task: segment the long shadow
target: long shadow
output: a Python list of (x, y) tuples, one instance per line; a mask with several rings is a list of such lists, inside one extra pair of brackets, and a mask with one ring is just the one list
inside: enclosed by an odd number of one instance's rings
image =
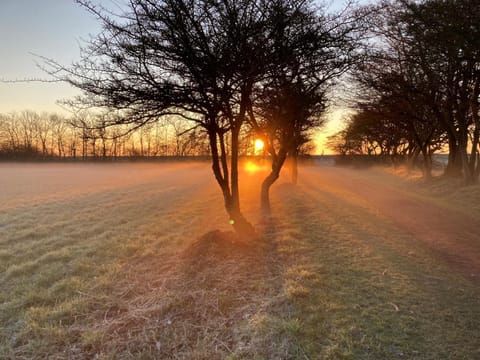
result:
[[(191, 242), (170, 259), (164, 260), (153, 256), (126, 264), (122, 272), (127, 277), (119, 280), (116, 306), (96, 312), (103, 316), (102, 343), (92, 347), (82, 349), (88, 354), (115, 354), (121, 357), (127, 354), (142, 358), (181, 359), (224, 359), (228, 357), (282, 359), (289, 349), (268, 328), (268, 319), (278, 316), (270, 314), (283, 306), (280, 295), (283, 282), (282, 265), (279, 261), (271, 233), (248, 241), (239, 241), (234, 233), (215, 230), (207, 233)], [(274, 222), (269, 222), (268, 227), (274, 229)]]
[[(437, 275), (432, 268), (425, 274), (420, 273), (421, 266), (394, 248), (390, 249), (375, 232), (375, 219), (371, 220), (373, 232), (368, 232), (363, 224), (352, 218), (350, 205), (344, 210), (345, 199), (328, 194), (324, 196), (322, 190), (308, 183), (306, 188), (302, 181), (301, 189), (293, 191), (285, 187), (282, 193), (282, 204), (288, 204), (288, 213), (292, 227), (291, 236), (286, 236), (284, 248), (293, 248), (289, 257), (292, 261), (285, 280), (292, 290), (286, 289), (294, 308), (294, 314), (302, 325), (298, 333), (303, 347), (311, 358), (325, 358), (329, 359), (346, 358), (388, 359), (415, 358), (446, 358), (457, 343), (474, 338), (477, 331), (471, 319), (478, 318), (478, 291), (466, 283), (454, 284), (451, 279), (433, 279), (426, 275)], [(478, 341), (474, 340), (461, 351), (472, 356)], [(455, 313), (456, 327), (442, 317), (441, 313), (450, 314)], [(354, 210), (363, 211), (359, 207), (353, 206)]]

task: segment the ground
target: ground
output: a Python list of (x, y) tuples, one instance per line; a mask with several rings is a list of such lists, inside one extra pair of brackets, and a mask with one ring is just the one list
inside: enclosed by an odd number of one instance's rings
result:
[(439, 178), (429, 185), (414, 176), (383, 169), (358, 170), (322, 165), (301, 166), (298, 186), (291, 185), (286, 172), (272, 188), (272, 217), (262, 217), (259, 208), (260, 182), (267, 169), (250, 165), (242, 173), (241, 191), (244, 214), (257, 227), (257, 238), (239, 241), (231, 231), (219, 191), (208, 164), (0, 164), (0, 358), (23, 359), (115, 359), (480, 359), (480, 236), (480, 192), (477, 186), (457, 188), (452, 182)]

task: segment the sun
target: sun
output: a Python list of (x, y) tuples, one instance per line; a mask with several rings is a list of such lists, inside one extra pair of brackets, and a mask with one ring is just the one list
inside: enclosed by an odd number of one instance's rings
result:
[(259, 139), (256, 139), (254, 142), (255, 155), (261, 152), (264, 148), (264, 144), (263, 140)]

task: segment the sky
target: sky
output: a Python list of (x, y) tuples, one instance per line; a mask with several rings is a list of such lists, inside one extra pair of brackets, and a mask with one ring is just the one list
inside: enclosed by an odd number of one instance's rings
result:
[[(72, 0), (0, 0), (0, 79), (7, 82), (0, 81), (0, 113), (7, 113), (28, 110), (44, 112), (68, 113), (57, 101), (70, 98), (79, 95), (79, 91), (64, 83), (28, 82), (18, 82), (12, 83), (9, 81), (35, 79), (49, 79), (48, 75), (37, 66), (43, 62), (38, 56), (54, 59), (61, 64), (68, 65), (80, 58), (79, 46), (92, 35), (97, 34), (100, 30), (100, 26), (94, 17)], [(323, 132), (329, 134), (342, 127), (338, 120), (343, 110), (339, 110), (330, 117), (333, 119)], [(340, 8), (344, 1), (331, 1), (331, 8)], [(101, 3), (107, 7), (119, 0), (102, 0)], [(325, 136), (318, 134), (317, 141), (323, 144)], [(320, 143), (316, 152), (321, 153), (325, 151)]]
[[(54, 59), (63, 64), (67, 65), (79, 58), (79, 43), (84, 39), (88, 39), (89, 34), (97, 34), (100, 28), (94, 17), (71, 0), (0, 0), (0, 79), (4, 80), (43, 79), (49, 79), (48, 75), (36, 66), (42, 61), (36, 55)], [(38, 111), (64, 112), (63, 108), (56, 104), (57, 100), (74, 96), (78, 91), (63, 83), (0, 83), (0, 112), (6, 112), (19, 111), (27, 109)]]

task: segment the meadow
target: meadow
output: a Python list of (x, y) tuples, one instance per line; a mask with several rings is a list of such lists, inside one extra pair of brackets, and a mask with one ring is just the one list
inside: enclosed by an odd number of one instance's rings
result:
[(267, 169), (250, 165), (241, 174), (242, 210), (257, 229), (258, 238), (239, 242), (231, 233), (220, 192), (208, 163), (127, 163), (119, 164), (0, 164), (0, 359), (408, 359), (480, 359), (480, 206), (480, 191), (474, 187), (457, 189), (442, 178), (427, 186), (419, 179), (375, 169), (355, 170), (322, 165), (301, 166), (298, 186), (291, 185), (286, 172), (272, 188), (272, 218), (262, 218), (259, 208), (260, 183)]

